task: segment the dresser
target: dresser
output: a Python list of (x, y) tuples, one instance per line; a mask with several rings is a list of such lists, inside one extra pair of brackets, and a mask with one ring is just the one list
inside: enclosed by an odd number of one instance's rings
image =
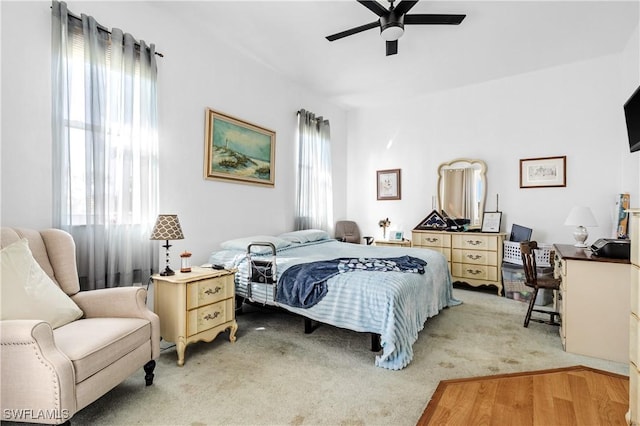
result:
[(629, 362), (629, 313), (630, 265), (628, 260), (600, 258), (593, 256), (589, 249), (562, 244), (554, 244), (555, 256), (555, 267), (554, 276), (561, 279), (558, 305), (561, 321), (561, 325), (559, 330), (563, 347), (568, 352), (619, 362)]
[(236, 339), (235, 333), (238, 327), (235, 318), (235, 271), (195, 267), (188, 273), (177, 273), (172, 276), (166, 276), (154, 275), (154, 311), (160, 318), (160, 334), (164, 340), (175, 343), (178, 358), (177, 364), (183, 367), (185, 360), (185, 351), (188, 344), (200, 341), (210, 342), (221, 332), (229, 329), (229, 340), (234, 343)]
[(640, 288), (640, 209), (631, 209), (630, 214), (631, 261), (631, 282), (630, 299), (631, 299), (629, 328), (630, 333), (629, 338), (630, 342), (629, 351), (630, 363), (629, 374), (630, 378), (629, 423), (635, 426), (640, 425), (640, 393), (639, 389), (640, 377)]
[(503, 244), (506, 234), (502, 233), (460, 232), (412, 230), (412, 246), (432, 249), (441, 252), (448, 260), (453, 282), (463, 282), (475, 287), (482, 285), (492, 285), (497, 287), (498, 296), (502, 294), (503, 284), (502, 285), (501, 267), (503, 255)]

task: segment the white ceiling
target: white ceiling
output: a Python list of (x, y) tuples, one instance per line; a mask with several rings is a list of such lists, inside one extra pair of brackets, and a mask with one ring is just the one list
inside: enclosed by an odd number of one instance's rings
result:
[[(492, 1), (471, 0), (467, 1), (421, 0), (409, 13), (446, 13), (467, 15), (462, 24), (429, 26), (407, 25), (396, 55), (385, 57), (385, 44), (376, 28), (332, 42), (326, 41), (325, 36), (377, 20), (377, 16), (354, 0), (296, 0), (292, 1), (220, 1), (155, 3), (156, 7), (169, 9), (170, 13), (218, 39), (223, 39), (241, 51), (289, 78), (347, 107), (378, 105), (427, 92), (448, 89), (583, 60), (622, 51), (630, 40), (640, 21), (640, 0), (614, 1), (518, 1), (514, 0)], [(386, 0), (377, 0), (387, 8)]]

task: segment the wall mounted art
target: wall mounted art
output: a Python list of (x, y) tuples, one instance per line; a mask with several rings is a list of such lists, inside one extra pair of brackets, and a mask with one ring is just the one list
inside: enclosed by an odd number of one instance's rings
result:
[(566, 156), (534, 158), (520, 160), (520, 188), (558, 187), (566, 187)]
[(275, 180), (275, 132), (237, 118), (207, 108), (206, 112), (205, 139), (205, 153), (204, 178), (209, 179), (216, 179), (269, 186), (273, 187)]
[(389, 170), (383, 170), (377, 171), (377, 200), (401, 200), (401, 169), (391, 169)]

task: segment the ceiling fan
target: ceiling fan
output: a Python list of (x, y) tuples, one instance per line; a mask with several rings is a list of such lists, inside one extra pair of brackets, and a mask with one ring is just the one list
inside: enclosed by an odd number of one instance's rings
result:
[(467, 15), (437, 14), (406, 14), (419, 0), (403, 0), (398, 3), (397, 7), (394, 7), (394, 0), (389, 0), (390, 5), (388, 10), (375, 0), (356, 0), (377, 15), (379, 19), (373, 22), (334, 34), (326, 37), (328, 41), (333, 41), (367, 30), (380, 27), (381, 36), (386, 42), (386, 56), (397, 54), (398, 44), (398, 39), (404, 34), (404, 25), (459, 25)]

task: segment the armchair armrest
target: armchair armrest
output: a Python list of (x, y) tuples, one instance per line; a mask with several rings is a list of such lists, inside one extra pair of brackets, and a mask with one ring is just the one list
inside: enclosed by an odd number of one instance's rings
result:
[(152, 359), (157, 359), (160, 352), (159, 346), (160, 338), (160, 326), (159, 317), (152, 311), (147, 308), (146, 301), (147, 291), (141, 287), (119, 287), (113, 288), (85, 291), (81, 291), (70, 297), (82, 309), (86, 318), (112, 317), (121, 318), (139, 318), (148, 320), (151, 324), (152, 354)]
[(0, 326), (1, 362), (0, 366), (1, 382), (0, 403), (2, 410), (2, 419), (7, 421), (59, 423), (65, 422), (76, 412), (75, 381), (74, 369), (71, 360), (55, 346), (52, 328), (48, 323), (38, 320), (2, 320)]

